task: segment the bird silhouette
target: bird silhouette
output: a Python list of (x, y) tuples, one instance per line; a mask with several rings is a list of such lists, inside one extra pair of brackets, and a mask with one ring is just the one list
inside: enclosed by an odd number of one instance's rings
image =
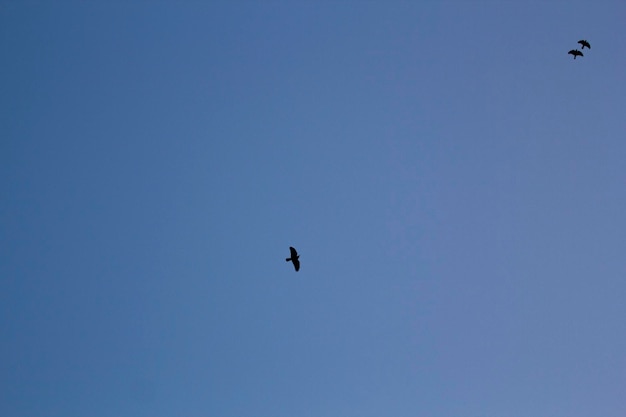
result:
[(579, 40), (578, 43), (582, 45), (581, 49), (584, 49), (586, 46), (589, 50), (590, 49), (590, 45), (588, 41), (586, 40)]
[(286, 262), (292, 262), (296, 271), (299, 271), (300, 267), (299, 255), (298, 254), (295, 248), (291, 247), (290, 248), (290, 258), (286, 258)]
[(584, 56), (582, 52), (576, 49), (575, 49), (568, 51), (568, 54), (570, 54), (574, 56), (574, 58), (575, 60), (577, 56)]

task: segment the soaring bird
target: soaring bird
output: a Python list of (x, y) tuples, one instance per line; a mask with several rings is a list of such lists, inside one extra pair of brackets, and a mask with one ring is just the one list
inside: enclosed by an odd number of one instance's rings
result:
[(290, 258), (286, 258), (286, 262), (292, 262), (296, 271), (299, 271), (300, 267), (299, 255), (298, 254), (295, 248), (291, 247), (290, 248)]
[(589, 50), (590, 49), (590, 45), (588, 41), (586, 40), (579, 40), (578, 43), (582, 45), (581, 49), (584, 49), (586, 46)]
[(583, 53), (576, 49), (575, 49), (568, 51), (568, 54), (572, 54), (574, 57), (575, 60), (577, 56), (583, 56)]

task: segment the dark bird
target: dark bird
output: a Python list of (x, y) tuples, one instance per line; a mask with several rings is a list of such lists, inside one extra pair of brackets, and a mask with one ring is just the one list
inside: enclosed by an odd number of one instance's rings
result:
[(299, 271), (300, 267), (299, 255), (298, 254), (295, 248), (291, 247), (290, 248), (290, 253), (291, 257), (290, 258), (286, 258), (286, 262), (292, 262), (296, 271)]
[(579, 40), (578, 43), (582, 45), (581, 49), (584, 49), (586, 46), (589, 50), (590, 49), (590, 45), (587, 40)]
[(583, 56), (583, 53), (578, 50), (574, 49), (569, 51), (568, 54), (572, 54), (574, 57), (575, 60), (577, 56)]

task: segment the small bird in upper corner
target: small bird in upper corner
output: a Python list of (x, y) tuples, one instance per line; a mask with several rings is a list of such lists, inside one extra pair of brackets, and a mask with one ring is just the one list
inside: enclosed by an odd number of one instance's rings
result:
[(574, 56), (574, 58), (575, 60), (577, 56), (584, 56), (582, 52), (576, 49), (575, 49), (568, 51), (568, 54), (570, 54)]
[(581, 49), (584, 49), (586, 46), (589, 50), (590, 49), (590, 45), (588, 41), (586, 40), (579, 40), (578, 43), (582, 45)]
[(299, 255), (298, 254), (295, 248), (291, 247), (290, 248), (290, 258), (286, 258), (286, 262), (292, 262), (296, 271), (299, 271), (300, 267)]

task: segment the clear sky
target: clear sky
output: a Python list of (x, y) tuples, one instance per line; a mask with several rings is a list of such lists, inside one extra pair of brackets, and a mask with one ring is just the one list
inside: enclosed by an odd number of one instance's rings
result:
[[(379, 417), (624, 417), (626, 410), (626, 11), (625, 1), (241, 1), (219, 2), (0, 2), (0, 415), (84, 417)], [(300, 273), (285, 261), (291, 245), (301, 253)], [(592, 44), (577, 60), (566, 53), (584, 38)]]

